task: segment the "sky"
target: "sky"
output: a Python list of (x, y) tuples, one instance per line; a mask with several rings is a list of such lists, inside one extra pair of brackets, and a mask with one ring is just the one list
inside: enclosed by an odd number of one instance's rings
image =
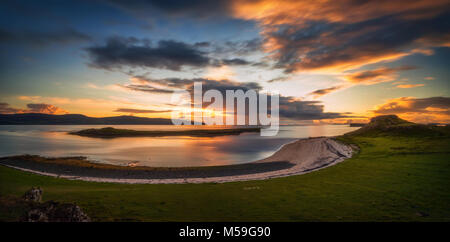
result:
[(11, 1), (5, 0), (0, 7), (0, 113), (15, 113), (82, 114), (94, 117), (129, 115), (148, 117), (170, 117), (170, 111), (176, 109), (170, 102), (172, 91), (192, 90), (193, 82), (202, 82), (205, 89), (236, 89), (264, 91), (280, 91), (280, 118), (285, 123), (335, 123), (366, 122), (370, 117), (394, 113), (410, 121), (422, 123), (450, 123), (450, 60), (450, 1), (446, 0), (380, 0), (376, 1), (360, 0), (280, 0), (276, 1), (262, 0), (191, 0), (123, 0)]

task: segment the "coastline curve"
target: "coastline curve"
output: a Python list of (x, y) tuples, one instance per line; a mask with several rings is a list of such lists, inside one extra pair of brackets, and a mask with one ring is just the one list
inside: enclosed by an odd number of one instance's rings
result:
[(0, 164), (12, 168), (36, 174), (72, 180), (78, 180), (94, 182), (122, 183), (133, 184), (174, 184), (197, 183), (219, 183), (254, 180), (262, 180), (304, 174), (331, 166), (339, 163), (352, 156), (354, 152), (351, 146), (342, 143), (331, 137), (312, 138), (300, 139), (284, 145), (272, 155), (264, 159), (241, 165), (233, 165), (217, 167), (195, 168), (164, 168), (160, 169), (156, 168), (140, 169), (103, 169), (88, 167), (78, 167), (73, 170), (74, 166), (46, 163), (46, 170), (43, 165), (30, 165), (33, 164), (13, 157), (8, 157), (0, 159)]

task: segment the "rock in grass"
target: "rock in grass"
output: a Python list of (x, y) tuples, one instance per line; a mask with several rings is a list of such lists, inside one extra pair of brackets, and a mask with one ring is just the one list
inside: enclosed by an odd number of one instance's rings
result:
[(80, 207), (74, 204), (68, 203), (61, 203), (53, 201), (48, 201), (48, 202), (36, 204), (33, 208), (28, 211), (22, 220), (26, 222), (91, 222), (90, 218), (84, 213)]
[(61, 203), (53, 201), (49, 201), (41, 204), (43, 190), (39, 187), (33, 187), (23, 195), (22, 199), (28, 203), (29, 209), (26, 213), (21, 219), (21, 221), (28, 222), (89, 222), (91, 221), (87, 214), (83, 212), (81, 208), (75, 204), (69, 203)]
[(42, 198), (42, 189), (40, 187), (34, 188), (36, 187), (33, 187), (23, 195), (23, 199), (26, 201), (37, 202), (41, 202)]

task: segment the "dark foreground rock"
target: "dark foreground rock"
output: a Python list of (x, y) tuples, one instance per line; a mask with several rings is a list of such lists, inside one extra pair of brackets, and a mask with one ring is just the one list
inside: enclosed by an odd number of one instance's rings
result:
[(68, 203), (61, 203), (53, 201), (47, 201), (49, 202), (35, 204), (32, 209), (28, 211), (26, 215), (22, 219), (22, 221), (27, 222), (91, 222), (90, 218), (82, 211), (80, 207), (74, 204)]
[(40, 187), (34, 188), (36, 187), (33, 187), (23, 195), (23, 199), (26, 201), (37, 202), (41, 202), (42, 198), (42, 189)]
[(41, 203), (43, 191), (40, 187), (33, 187), (29, 190), (20, 198), (12, 199), (14, 198), (9, 199), (13, 204), (20, 205), (19, 207), (26, 209), (24, 215), (20, 219), (20, 221), (25, 222), (90, 222), (91, 220), (87, 215), (87, 214), (83, 212), (81, 208), (75, 204), (69, 203), (62, 203), (53, 201), (49, 201)]

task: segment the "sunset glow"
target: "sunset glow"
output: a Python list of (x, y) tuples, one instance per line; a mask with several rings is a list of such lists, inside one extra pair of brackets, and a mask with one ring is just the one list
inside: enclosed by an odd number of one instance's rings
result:
[[(213, 5), (199, 1), (188, 7), (162, 7), (155, 0), (128, 6), (120, 1), (100, 1), (96, 6), (100, 11), (82, 17), (75, 13), (69, 13), (70, 5), (82, 8), (85, 3), (47, 4), (35, 18), (12, 6), (26, 3), (7, 3), (0, 9), (4, 19), (22, 19), (13, 26), (3, 20), (1, 45), (2, 56), (0, 113), (15, 113), (80, 114), (97, 117), (125, 115), (168, 118), (175, 107), (169, 105), (171, 93), (177, 90), (189, 90), (194, 81), (202, 81), (208, 88), (227, 87), (261, 90), (278, 90), (284, 100), (282, 123), (344, 123), (367, 119), (378, 113), (386, 113), (393, 100), (410, 100), (425, 100), (424, 113), (399, 108), (391, 109), (404, 118), (420, 122), (448, 123), (450, 111), (448, 77), (449, 35), (445, 33), (448, 28), (448, 1), (370, 1), (362, 3), (351, 1), (308, 1), (233, 0), (219, 1)], [(58, 14), (49, 15), (46, 11)]]

